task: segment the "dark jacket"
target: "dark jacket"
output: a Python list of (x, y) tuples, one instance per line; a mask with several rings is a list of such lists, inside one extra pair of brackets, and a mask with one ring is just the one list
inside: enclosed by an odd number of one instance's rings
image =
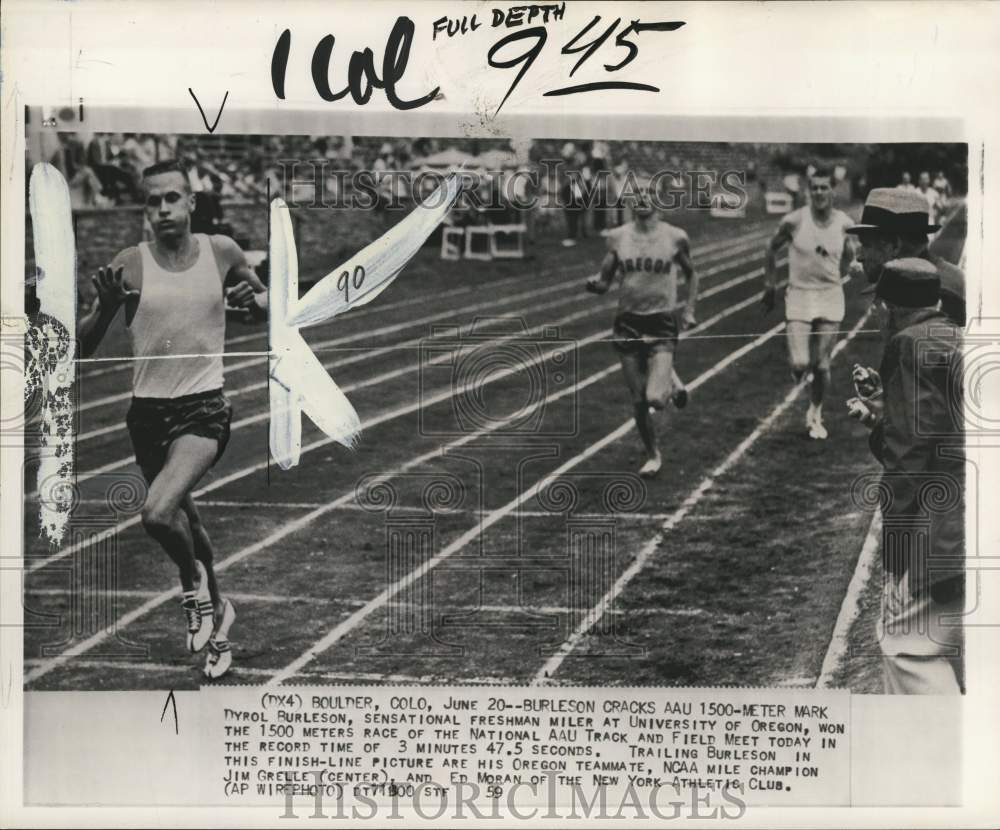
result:
[(926, 309), (915, 322), (892, 337), (887, 344), (880, 369), (884, 390), (883, 418), (870, 435), (870, 449), (882, 465), (883, 564), (888, 574), (910, 574), (911, 590), (918, 593), (930, 587), (935, 596), (959, 590), (963, 578), (957, 567), (949, 568), (939, 559), (964, 556), (964, 437), (962, 407), (962, 373), (961, 332), (941, 311)]

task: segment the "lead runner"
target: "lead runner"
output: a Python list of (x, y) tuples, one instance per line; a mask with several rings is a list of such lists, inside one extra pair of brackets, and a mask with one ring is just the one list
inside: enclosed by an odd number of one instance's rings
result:
[[(586, 289), (594, 293), (605, 294), (617, 276), (620, 280), (619, 305), (614, 324), (614, 342), (631, 395), (636, 423), (648, 458), (638, 472), (644, 477), (654, 477), (663, 464), (652, 412), (663, 410), (670, 399), (678, 409), (687, 404), (687, 391), (674, 369), (673, 360), (681, 328), (695, 323), (695, 307), (698, 291), (698, 278), (692, 263), (688, 237), (685, 231), (660, 219), (653, 205), (653, 193), (645, 186), (640, 188), (632, 222), (610, 231), (607, 236), (607, 250), (599, 275), (587, 280)], [(682, 319), (677, 300), (677, 264), (688, 282), (688, 296)]]
[(228, 632), (236, 616), (232, 602), (222, 597), (214, 572), (212, 545), (191, 494), (203, 476), (220, 458), (229, 439), (232, 406), (223, 394), (223, 354), (226, 322), (224, 288), (227, 277), (238, 283), (228, 292), (229, 303), (266, 317), (267, 290), (248, 265), (240, 247), (228, 236), (192, 234), (190, 224), (195, 201), (186, 175), (175, 161), (154, 164), (143, 172), (144, 211), (153, 231), (153, 240), (123, 250), (92, 279), (99, 295), (92, 309), (79, 322), (78, 333), (84, 358), (94, 353), (122, 305), (133, 352), (133, 398), (126, 419), (137, 462), (149, 486), (142, 514), (142, 525), (178, 567), (187, 626), (187, 648), (194, 653), (209, 647), (203, 673), (212, 679), (227, 673), (232, 661)]

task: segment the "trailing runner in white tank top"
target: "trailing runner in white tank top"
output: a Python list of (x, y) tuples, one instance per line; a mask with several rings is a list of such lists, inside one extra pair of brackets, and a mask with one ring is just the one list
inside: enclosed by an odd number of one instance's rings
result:
[(146, 241), (139, 244), (142, 272), (141, 294), (137, 310), (128, 329), (134, 355), (133, 396), (144, 398), (175, 398), (220, 389), (223, 385), (223, 358), (225, 331), (224, 277), (219, 270), (209, 235), (195, 234), (199, 249), (198, 258), (190, 268), (181, 272), (167, 271), (157, 264)]
[(840, 263), (845, 243), (845, 227), (851, 224), (850, 218), (841, 211), (832, 209), (828, 225), (822, 227), (816, 224), (809, 206), (797, 210), (798, 216), (789, 217), (795, 222), (795, 228), (789, 248), (789, 288), (813, 290), (841, 287)]

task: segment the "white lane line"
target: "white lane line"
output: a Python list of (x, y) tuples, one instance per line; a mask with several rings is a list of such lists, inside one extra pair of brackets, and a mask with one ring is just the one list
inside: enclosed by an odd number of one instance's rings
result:
[[(547, 268), (526, 275), (522, 273), (495, 281), (465, 285), (432, 294), (422, 293), (418, 296), (359, 309), (352, 312), (348, 320), (353, 321), (374, 314), (383, 314), (388, 311), (424, 303), (440, 303), (441, 300), (484, 289), (492, 291), (520, 282), (527, 282), (581, 268), (578, 264)], [(739, 236), (726, 239), (721, 242), (706, 243), (695, 250), (696, 256), (702, 251), (710, 251), (711, 256), (720, 258), (745, 250), (750, 250), (764, 243), (772, 232), (769, 223), (757, 223), (752, 230)], [(132, 360), (131, 355), (104, 359), (118, 361), (127, 364), (84, 372), (83, 381), (128, 369)], [(267, 335), (266, 329), (226, 338), (226, 345), (266, 339)], [(767, 230), (763, 234), (759, 228), (766, 226)]]
[[(362, 347), (359, 353), (323, 362), (324, 369), (339, 368), (375, 358), (402, 349), (417, 349), (427, 340), (424, 336), (385, 346), (372, 348)], [(535, 327), (526, 332), (505, 335), (483, 341), (482, 345), (494, 345), (529, 334), (541, 332), (543, 328), (561, 325), (603, 311), (606, 306), (589, 304), (584, 310)], [(374, 385), (414, 371), (421, 364), (412, 364), (375, 376), (353, 385), (341, 385), (342, 392), (347, 393), (356, 389)], [(763, 275), (763, 268), (747, 273), (701, 291), (700, 299), (707, 298), (754, 278)], [(76, 437), (76, 445), (106, 435), (125, 431), (126, 427), (120, 420), (108, 425), (82, 433)], [(540, 304), (536, 303), (524, 309), (520, 313), (535, 313), (570, 304), (580, 305), (580, 297), (575, 293), (556, 300)], [(268, 381), (259, 381), (226, 391), (227, 398), (233, 399), (238, 396), (267, 389)], [(720, 268), (707, 270), (702, 276), (707, 277), (734, 267), (728, 263)], [(485, 327), (495, 325), (504, 319), (499, 317), (496, 321), (485, 321)], [(106, 472), (117, 467), (103, 465), (97, 472)], [(445, 363), (447, 359), (443, 357), (429, 363)], [(467, 324), (466, 336), (471, 331), (473, 324)], [(87, 474), (83, 473), (76, 483), (85, 480)], [(233, 429), (243, 424), (245, 420), (234, 423)], [(33, 491), (28, 497), (36, 495)]]
[[(383, 474), (386, 481), (429, 460), (440, 458), (443, 453), (477, 439), (508, 424), (515, 418), (520, 418), (539, 406), (547, 405), (587, 387), (620, 370), (620, 364), (616, 362), (585, 379), (551, 394), (542, 400), (531, 403), (523, 410), (508, 418), (492, 422), (487, 428), (466, 434), (445, 445), (415, 457), (394, 469)], [(96, 634), (48, 660), (26, 675), (23, 682), (29, 683), (43, 676), (64, 663), (90, 650), (111, 634), (122, 629), (179, 594), (181, 589), (176, 588), (162, 593), (124, 615), (110, 628)], [(354, 499), (355, 495), (353, 489), (327, 504), (279, 528), (258, 542), (243, 548), (216, 564), (216, 571), (220, 572), (297, 531), (334, 509)], [(140, 517), (133, 517), (86, 540), (81, 541), (27, 567), (26, 571), (30, 574), (71, 554), (86, 544), (94, 544), (140, 521)], [(755, 294), (706, 320), (681, 335), (695, 334), (760, 301), (760, 295)], [(257, 464), (252, 467), (219, 479), (193, 493), (195, 497), (249, 474), (248, 470), (262, 469), (266, 464)], [(333, 442), (328, 437), (302, 447), (302, 453)], [(595, 339), (603, 335), (603, 330), (588, 339)], [(502, 370), (499, 374), (510, 374), (514, 370)], [(447, 399), (451, 395), (442, 395), (441, 400)], [(546, 359), (550, 352), (539, 359)], [(419, 404), (409, 410), (419, 408)]]
[(866, 587), (869, 584), (880, 543), (882, 524), (881, 511), (876, 510), (873, 515), (858, 558), (856, 566), (844, 597), (822, 665), (819, 677), (815, 681), (816, 688), (826, 688), (830, 686), (843, 665), (849, 646), (849, 638), (851, 627), (861, 612), (860, 601)]
[[(26, 571), (30, 574), (67, 557), (89, 544), (96, 544), (140, 522), (140, 516), (134, 516), (96, 534), (91, 538), (77, 542), (27, 566)], [(453, 387), (436, 393), (428, 399), (383, 412), (363, 422), (362, 428), (367, 429), (409, 414), (426, 406), (431, 406), (471, 390), (471, 381), (456, 391)], [(269, 461), (256, 463), (214, 480), (194, 491), (191, 496), (197, 498), (266, 468)], [(760, 296), (756, 294), (731, 306), (680, 335), (681, 338), (693, 337), (724, 319), (758, 302)], [(480, 388), (512, 375), (524, 368), (545, 361), (561, 347), (557, 347), (522, 365), (500, 370), (480, 380), (476, 388)], [(132, 460), (128, 458), (78, 476), (78, 481), (108, 471), (129, 465)], [(333, 439), (324, 437), (303, 446), (301, 452), (305, 454), (333, 443)], [(579, 347), (601, 339), (608, 333), (603, 330), (576, 342)], [(583, 388), (595, 379), (619, 368), (617, 363), (594, 375), (578, 388)], [(266, 419), (267, 412), (233, 423), (234, 430), (248, 422)], [(546, 403), (575, 391), (578, 386), (571, 386), (555, 397), (545, 398)], [(503, 427), (509, 419), (496, 422), (495, 428)], [(758, 272), (730, 281), (747, 280)], [(529, 411), (542, 403), (537, 402), (529, 406)], [(475, 437), (480, 433), (470, 433)], [(721, 284), (716, 290), (722, 290)]]
[[(565, 280), (501, 298), (478, 302), (461, 307), (443, 310), (435, 313), (390, 324), (374, 329), (308, 343), (316, 353), (335, 347), (363, 341), (432, 323), (444, 321), (455, 315), (478, 314), (525, 300), (565, 290), (579, 284), (579, 275)], [(129, 400), (133, 394), (129, 391), (107, 395), (81, 403), (77, 408), (78, 413)], [(267, 365), (264, 357), (252, 357), (226, 366), (223, 372), (228, 375), (246, 368)], [(733, 267), (739, 263), (735, 262), (713, 269), (712, 274)], [(713, 259), (724, 259), (733, 253), (727, 252), (723, 255), (716, 254)], [(701, 250), (711, 250), (707, 246)]]
[[(607, 300), (600, 303), (587, 305), (584, 309), (538, 325), (524, 332), (513, 333), (486, 341), (483, 346), (494, 346), (503, 342), (541, 333), (547, 328), (556, 327), (602, 313), (610, 307), (611, 301)], [(411, 375), (423, 366), (447, 364), (451, 359), (451, 354), (444, 353), (427, 361), (418, 361), (353, 383), (341, 385), (341, 390), (346, 394), (360, 389), (379, 385), (394, 379)], [(761, 276), (764, 268), (758, 268), (700, 292), (699, 300), (706, 299)], [(79, 485), (93, 477), (130, 466), (134, 459), (129, 455), (89, 470), (78, 473), (74, 483)], [(231, 423), (231, 432), (265, 421), (270, 417), (270, 410), (266, 407), (260, 411)], [(578, 347), (605, 339), (611, 333), (604, 332), (575, 342)], [(696, 328), (684, 333), (684, 337), (697, 337), (696, 332), (704, 329)], [(37, 491), (33, 491), (25, 495), (25, 499), (37, 498)], [(493, 376), (488, 376), (479, 385), (484, 385), (493, 382)], [(520, 371), (517, 366), (507, 373)], [(543, 361), (533, 360), (530, 365)], [(266, 383), (255, 385), (264, 388)], [(453, 391), (451, 397), (459, 394)], [(553, 353), (546, 353), (545, 358)]]
[[(255, 510), (310, 510), (324, 506), (325, 502), (313, 501), (305, 502), (217, 500), (198, 500), (198, 508), (250, 509)], [(670, 514), (665, 513), (627, 512), (601, 513), (589, 512), (577, 513), (573, 512), (572, 519), (612, 519), (624, 521), (654, 521), (666, 519)], [(391, 511), (395, 514), (434, 515), (425, 508), (417, 505), (394, 505)], [(545, 511), (519, 511), (517, 515), (527, 518), (558, 518), (563, 515)], [(371, 510), (355, 503), (342, 505), (339, 510), (369, 514)], [(478, 511), (473, 509), (444, 510), (439, 515), (478, 515)], [(107, 499), (82, 499), (77, 503), (86, 505), (108, 506)]]
[[(99, 595), (132, 599), (145, 599), (159, 595), (162, 591), (124, 589), (116, 588), (104, 590), (95, 590), (76, 588), (47, 588), (27, 587), (23, 590), (25, 596), (79, 597), (84, 590), (88, 597)], [(225, 596), (235, 602), (278, 603), (321, 603), (329, 606), (330, 598), (308, 597), (292, 595), (285, 596), (273, 594), (241, 593), (227, 591)]]
[[(441, 685), (450, 682), (446, 676), (428, 675), (420, 676), (396, 673), (356, 672), (323, 672), (309, 675), (309, 681), (319, 683), (390, 684), (423, 685), (436, 684)], [(193, 664), (116, 661), (107, 659), (78, 661), (74, 665), (82, 669), (113, 670), (121, 674), (134, 673), (159, 673), (196, 674), (201, 678), (200, 666)], [(242, 677), (269, 677), (273, 670), (235, 665), (225, 680), (213, 685), (225, 685)], [(513, 685), (517, 682), (514, 678), (500, 677), (475, 677), (460, 680), (462, 684), (482, 686)], [(26, 667), (38, 665), (41, 661), (37, 659), (28, 659), (24, 661)]]
[[(663, 525), (657, 534), (646, 543), (631, 564), (619, 577), (611, 588), (571, 634), (558, 650), (535, 674), (531, 685), (542, 685), (551, 680), (566, 658), (605, 614), (632, 579), (644, 568), (663, 542), (665, 536), (680, 524), (688, 514), (714, 486), (717, 480), (739, 462), (750, 448), (769, 430), (772, 425), (791, 405), (805, 388), (804, 380), (792, 388), (785, 397), (772, 411), (714, 470), (707, 475)], [(870, 312), (865, 312), (850, 333), (835, 346), (832, 356), (836, 357), (862, 328)]]
[[(426, 406), (432, 406), (472, 389), (471, 381), (456, 391), (453, 387), (436, 393), (426, 400), (408, 404), (393, 410), (384, 411), (363, 422), (362, 429), (367, 429), (409, 414)], [(92, 538), (75, 543), (27, 566), (26, 571), (31, 574), (70, 555), (88, 544), (95, 544), (139, 523), (140, 517), (134, 516), (96, 534)], [(256, 463), (214, 480), (194, 491), (192, 497), (199, 497), (266, 468), (269, 461)], [(756, 294), (730, 307), (681, 334), (681, 338), (693, 337), (721, 320), (746, 308), (760, 300)], [(481, 388), (518, 372), (523, 368), (545, 361), (561, 347), (557, 347), (522, 365), (500, 370), (480, 380), (475, 388)], [(77, 476), (78, 482), (102, 473), (126, 466), (131, 463), (131, 458), (126, 458)], [(303, 446), (301, 452), (305, 454), (333, 443), (333, 439), (324, 437)], [(248, 423), (266, 419), (266, 412), (243, 419), (233, 424), (234, 430)], [(604, 330), (576, 342), (578, 347), (601, 339), (608, 333)], [(731, 280), (726, 285), (750, 279), (757, 271), (743, 277)], [(508, 422), (504, 420), (496, 423), (497, 429)], [(576, 387), (567, 387), (566, 394), (573, 392)], [(619, 368), (617, 363), (603, 373)], [(713, 290), (722, 290), (724, 286), (720, 285)]]
[[(543, 477), (506, 504), (481, 518), (478, 524), (464, 533), (423, 564), (416, 568), (387, 588), (364, 607), (337, 626), (274, 676), (270, 682), (279, 684), (294, 676), (306, 665), (355, 630), (368, 616), (388, 603), (395, 595), (424, 576), (480, 536), (486, 530), (512, 513), (522, 504), (544, 490), (562, 475), (596, 454), (634, 429), (634, 420), (630, 419)], [(688, 384), (688, 389), (692, 391), (716, 375), (741, 357), (765, 343), (784, 328), (783, 322), (759, 337), (728, 355)]]

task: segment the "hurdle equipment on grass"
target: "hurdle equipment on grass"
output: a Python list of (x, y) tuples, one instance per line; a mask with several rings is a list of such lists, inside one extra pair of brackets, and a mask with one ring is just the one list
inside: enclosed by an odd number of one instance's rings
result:
[(440, 257), (444, 260), (459, 260), (462, 258), (465, 233), (465, 228), (446, 225), (442, 225), (442, 231), (441, 250)]
[[(465, 241), (464, 258), (488, 261), (492, 259), (490, 240), (490, 233), (489, 226), (482, 226), (470, 225), (465, 228)], [(481, 244), (477, 245), (477, 238)]]
[(470, 259), (485, 261), (496, 259), (523, 259), (525, 254), (524, 249), (524, 239), (527, 229), (526, 224), (492, 224), (461, 227), (445, 226), (442, 233), (441, 260), (451, 260)]
[(270, 225), (269, 336), (270, 452), (281, 469), (288, 469), (298, 463), (301, 451), (301, 416), (303, 412), (332, 439), (351, 448), (360, 432), (360, 421), (351, 403), (326, 371), (300, 333), (300, 327), (322, 323), (352, 308), (370, 303), (390, 285), (448, 213), (458, 195), (458, 179), (453, 173), (402, 221), (315, 284), (303, 298), (298, 298), (298, 262), (290, 214), (285, 202), (278, 197), (271, 202)]
[(498, 259), (524, 259), (524, 236), (527, 230), (525, 224), (517, 223), (515, 224), (492, 224), (488, 226), (491, 232), (490, 239), (490, 252), (492, 257)]

